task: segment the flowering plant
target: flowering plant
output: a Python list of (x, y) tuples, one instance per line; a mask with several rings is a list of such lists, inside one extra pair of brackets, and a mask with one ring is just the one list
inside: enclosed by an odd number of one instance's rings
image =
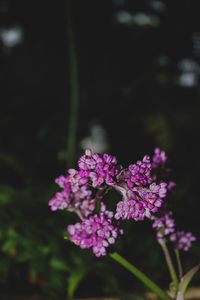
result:
[[(101, 155), (97, 153), (92, 153), (91, 149), (86, 149), (85, 153), (78, 161), (79, 170), (69, 169), (67, 175), (58, 177), (55, 181), (62, 188), (62, 192), (57, 192), (53, 198), (49, 201), (49, 205), (52, 211), (59, 209), (64, 209), (76, 213), (81, 221), (67, 227), (69, 240), (82, 249), (91, 248), (96, 257), (104, 256), (108, 253), (114, 259), (131, 272), (162, 299), (167, 300), (172, 299), (183, 300), (186, 289), (193, 276), (200, 267), (200, 265), (196, 266), (183, 276), (181, 261), (179, 254), (179, 250), (188, 251), (192, 241), (197, 240), (190, 232), (178, 231), (175, 228), (175, 222), (165, 200), (167, 193), (174, 192), (175, 182), (169, 180), (170, 169), (167, 164), (167, 158), (166, 153), (158, 148), (156, 148), (151, 162), (149, 155), (145, 155), (143, 159), (125, 168), (117, 162), (116, 157), (106, 154)], [(109, 245), (114, 244), (119, 237), (125, 233), (120, 226), (121, 222), (126, 219), (133, 219), (136, 221), (142, 221), (146, 218), (150, 219), (155, 230), (157, 239), (163, 250), (170, 274), (172, 282), (170, 285), (171, 294), (169, 295), (159, 287), (150, 279), (116, 252), (113, 253), (108, 250)], [(110, 189), (113, 189), (122, 195), (114, 210), (108, 210), (104, 198)], [(169, 242), (173, 243), (177, 261), (178, 276), (171, 258), (167, 245)]]

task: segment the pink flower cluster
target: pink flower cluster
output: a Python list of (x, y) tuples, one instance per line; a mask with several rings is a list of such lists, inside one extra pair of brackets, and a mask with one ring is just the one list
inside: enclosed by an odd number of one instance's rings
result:
[(127, 219), (132, 218), (137, 221), (142, 220), (146, 217), (149, 218), (151, 217), (152, 213), (156, 213), (161, 205), (162, 207), (163, 200), (166, 196), (167, 192), (167, 184), (164, 182), (157, 184), (152, 180), (151, 175), (151, 171), (152, 167), (150, 161), (150, 157), (146, 155), (141, 162), (139, 161), (135, 164), (131, 164), (126, 171), (122, 172), (120, 176), (118, 176), (119, 181), (117, 186), (113, 187), (117, 190), (121, 192), (122, 196), (122, 201), (118, 202), (115, 215), (116, 219)]
[(120, 165), (117, 165), (117, 161), (115, 157), (107, 154), (105, 154), (102, 156), (97, 153), (92, 154), (92, 152), (90, 149), (86, 149), (85, 154), (80, 158), (78, 162), (79, 170), (69, 169), (67, 175), (58, 177), (55, 181), (63, 190), (61, 192), (57, 192), (53, 198), (49, 201), (49, 205), (53, 211), (59, 209), (66, 209), (70, 211), (76, 212), (81, 219), (83, 219), (89, 215), (94, 211), (95, 207), (96, 200), (101, 199), (103, 194), (108, 188), (108, 187), (116, 184), (116, 177), (119, 173), (122, 168)]
[(142, 161), (138, 160), (136, 164), (131, 164), (126, 172), (124, 172), (124, 176), (126, 180), (127, 184), (127, 187), (131, 189), (134, 185), (139, 186), (145, 186), (151, 183), (152, 183), (151, 172), (152, 166), (151, 168), (150, 157), (147, 155), (145, 155)]
[[(134, 164), (129, 165), (127, 169), (118, 164), (116, 157), (106, 154), (101, 155), (97, 153), (92, 153), (91, 149), (86, 149), (85, 153), (78, 161), (78, 170), (72, 169), (68, 169), (67, 175), (58, 177), (55, 181), (60, 187), (62, 191), (56, 193), (54, 197), (49, 201), (49, 205), (52, 211), (59, 209), (66, 209), (76, 213), (82, 221), (68, 227), (68, 231), (70, 236), (70, 240), (82, 248), (92, 248), (95, 255), (98, 257), (106, 254), (106, 250), (109, 245), (115, 243), (116, 239), (124, 232), (119, 227), (120, 225), (119, 220), (130, 219), (137, 221), (147, 218), (154, 220), (153, 226), (157, 231), (157, 237), (162, 238), (170, 233), (174, 233), (174, 223), (170, 213), (157, 218), (155, 214), (159, 212), (168, 191), (175, 183), (167, 183), (163, 178), (158, 176), (160, 169), (165, 170), (165, 166), (167, 159), (165, 152), (156, 147), (152, 164), (148, 155), (145, 155), (143, 159), (138, 161)], [(108, 211), (102, 200), (104, 196), (110, 189), (114, 189), (121, 194), (121, 200), (118, 202), (114, 211)], [(100, 210), (98, 209), (99, 205), (96, 204), (100, 202)]]
[(196, 237), (193, 236), (191, 232), (184, 233), (186, 232), (183, 231), (180, 231), (176, 232), (170, 236), (170, 242), (171, 240), (174, 244), (174, 248), (179, 250), (181, 249), (185, 251), (188, 251), (191, 246), (191, 242), (196, 240)]
[(70, 211), (75, 212), (82, 218), (87, 216), (94, 211), (95, 207), (95, 201), (92, 196), (92, 192), (89, 188), (84, 172), (79, 172), (73, 169), (69, 169), (67, 175), (58, 177), (55, 181), (63, 190), (61, 192), (57, 192), (53, 198), (49, 201), (49, 205), (53, 211), (59, 209), (66, 209)]
[(152, 213), (156, 213), (163, 203), (163, 199), (166, 195), (166, 190), (165, 183), (161, 183), (157, 185), (153, 183), (147, 187), (134, 187), (131, 189), (126, 189), (122, 192), (123, 198), (122, 196), (122, 201), (118, 202), (116, 210), (115, 219), (128, 219), (132, 218), (136, 221), (140, 220), (144, 220), (145, 216), (146, 217), (151, 219)]
[(106, 249), (110, 244), (114, 244), (116, 239), (120, 235), (118, 234), (123, 234), (123, 230), (118, 227), (113, 225), (112, 220), (114, 215), (112, 211), (108, 211), (103, 203), (101, 203), (101, 207), (99, 215), (95, 214), (84, 220), (80, 223), (76, 223), (75, 225), (68, 225), (68, 231), (71, 236), (70, 240), (83, 249), (92, 247), (94, 254), (98, 257), (102, 255), (106, 255)]
[(165, 165), (167, 161), (168, 157), (167, 158), (165, 151), (161, 150), (160, 149), (160, 148), (156, 147), (154, 150), (154, 154), (152, 160), (152, 168), (156, 168), (157, 169), (161, 167), (161, 168), (166, 166)]
[[(78, 162), (79, 170), (69, 169), (67, 175), (58, 177), (55, 181), (62, 188), (62, 192), (57, 192), (53, 198), (49, 201), (49, 205), (53, 211), (59, 209), (66, 209), (76, 213), (82, 222), (67, 226), (70, 236), (70, 240), (82, 248), (92, 248), (95, 256), (106, 255), (106, 248), (115, 241), (118, 236), (123, 233), (119, 226), (119, 219), (127, 219), (131, 218), (137, 221), (142, 220), (146, 217), (149, 218), (162, 206), (163, 200), (167, 193), (167, 184), (164, 182), (153, 182), (151, 175), (152, 166), (148, 155), (144, 156), (143, 160), (131, 165), (126, 169), (117, 163), (116, 157), (106, 154), (101, 155), (97, 153), (93, 154), (90, 149), (86, 149), (85, 154), (81, 156)], [(102, 200), (103, 196), (111, 188), (116, 190), (122, 195), (122, 200), (119, 201), (114, 212), (109, 212)], [(97, 213), (97, 202), (101, 200), (100, 211), (101, 212)]]
[(170, 169), (168, 166), (168, 158), (164, 150), (160, 150), (160, 148), (156, 147), (154, 150), (154, 154), (152, 158), (152, 176), (153, 180), (157, 180), (158, 177), (162, 180), (166, 182), (167, 182), (167, 188), (169, 192), (175, 193), (176, 182), (175, 184), (175, 182), (168, 179), (171, 170)]
[(175, 231), (175, 223), (173, 218), (171, 218), (172, 214), (172, 212), (171, 211), (166, 213), (160, 217), (155, 217), (155, 219), (152, 225), (153, 228), (156, 228), (157, 234), (157, 239), (165, 239), (166, 241), (166, 236)]
[(155, 217), (152, 227), (156, 229), (157, 235), (157, 240), (161, 239), (166, 241), (164, 242), (172, 242), (174, 245), (174, 249), (188, 251), (191, 246), (191, 242), (196, 240), (196, 237), (193, 236), (191, 232), (177, 231), (175, 231), (175, 222), (173, 218), (171, 217), (173, 212), (169, 211), (171, 212), (166, 212), (160, 217)]
[(91, 181), (94, 188), (102, 186), (105, 182), (106, 185), (111, 185), (116, 184), (116, 180), (115, 179), (116, 177), (119, 173), (123, 166), (117, 165), (117, 161), (115, 156), (112, 156), (105, 153), (103, 156), (97, 153), (92, 154), (92, 153), (91, 149), (86, 149), (85, 154), (79, 159), (78, 164), (78, 165), (81, 171), (83, 171), (87, 172), (88, 177)]
[[(174, 249), (181, 249), (187, 252), (191, 246), (191, 242), (196, 240), (196, 239), (191, 232), (177, 231), (175, 229), (175, 222), (172, 216), (172, 212), (167, 210), (168, 209), (162, 207), (162, 208), (158, 214), (151, 217), (153, 221), (152, 227), (156, 229), (156, 235), (158, 240), (161, 239), (165, 240), (166, 242), (171, 241), (174, 245)], [(167, 177), (169, 174), (170, 170), (167, 166), (167, 157), (164, 151), (157, 148), (154, 151), (152, 167), (154, 172), (154, 178), (159, 175)], [(176, 185), (175, 181), (169, 181), (166, 185), (168, 191), (173, 192)], [(162, 172), (159, 171), (162, 169)]]

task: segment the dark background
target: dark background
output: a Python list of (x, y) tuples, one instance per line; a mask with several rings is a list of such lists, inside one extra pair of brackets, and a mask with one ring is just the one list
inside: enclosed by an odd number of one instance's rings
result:
[[(67, 225), (75, 220), (73, 215), (59, 211), (53, 213), (49, 210), (48, 201), (58, 189), (53, 180), (71, 167), (83, 151), (81, 141), (90, 135), (91, 128), (96, 125), (101, 126), (104, 130), (107, 142), (106, 151), (117, 156), (120, 163), (127, 165), (140, 159), (146, 154), (152, 155), (156, 145), (167, 152), (172, 169), (172, 178), (177, 184), (177, 193), (168, 201), (174, 212), (178, 230), (191, 231), (199, 239), (199, 188), (200, 150), (199, 141), (200, 119), (199, 114), (200, 88), (199, 81), (200, 65), (200, 26), (198, 1), (125, 0), (101, 1), (97, 0), (71, 1), (70, 10), (67, 1), (17, 1), (0, 0), (0, 94), (1, 98), (0, 121), (0, 162), (1, 166), (0, 199), (0, 291), (5, 292), (12, 289), (13, 293), (37, 293), (63, 299), (67, 296), (85, 297), (127, 295), (144, 288), (140, 283), (108, 257), (96, 259), (90, 251), (82, 251), (62, 239)], [(165, 287), (169, 282), (161, 251), (154, 238), (154, 233), (149, 222), (135, 223), (130, 221), (124, 224), (126, 231), (124, 236), (115, 246), (118, 251), (133, 262), (154, 280)], [(200, 245), (198, 239), (189, 252), (183, 254), (185, 270), (200, 262)], [(73, 151), (69, 152), (70, 117), (74, 99), (72, 85), (78, 92), (78, 107), (74, 115), (77, 126), (72, 137)], [(8, 36), (16, 27), (22, 38), (9, 43)], [(195, 276), (193, 285), (199, 285), (199, 277)]]

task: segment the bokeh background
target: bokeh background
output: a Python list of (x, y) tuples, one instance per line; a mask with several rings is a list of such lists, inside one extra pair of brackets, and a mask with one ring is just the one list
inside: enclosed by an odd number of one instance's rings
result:
[[(200, 120), (200, 87), (199, 83), (200, 65), (200, 26), (198, 1), (130, 0), (86, 0), (82, 1), (74, 0), (46, 1), (0, 0), (0, 86), (1, 105), (0, 114), (0, 178), (0, 289), (2, 294), (12, 290), (12, 294), (34, 294), (43, 295), (49, 299), (66, 299), (67, 297), (124, 296), (136, 295), (137, 291), (144, 291), (143, 285), (123, 268), (107, 257), (97, 259), (89, 250), (81, 250), (63, 239), (68, 223), (77, 221), (73, 214), (60, 211), (52, 213), (47, 203), (58, 189), (54, 181), (57, 176), (66, 172), (67, 168), (76, 166), (76, 160), (87, 146), (95, 151), (116, 155), (120, 163), (127, 165), (140, 159), (146, 154), (152, 155), (155, 146), (165, 150), (169, 158), (172, 171), (172, 178), (177, 184), (177, 192), (169, 200), (169, 204), (173, 209), (178, 230), (192, 231), (198, 239), (188, 253), (182, 253), (185, 271), (200, 261), (199, 225), (199, 192), (200, 146), (199, 142)], [(168, 272), (163, 260), (161, 250), (156, 242), (150, 221), (138, 222), (124, 222), (125, 234), (113, 247), (161, 285), (167, 287), (169, 280)], [(193, 285), (200, 285), (199, 275), (193, 279)]]

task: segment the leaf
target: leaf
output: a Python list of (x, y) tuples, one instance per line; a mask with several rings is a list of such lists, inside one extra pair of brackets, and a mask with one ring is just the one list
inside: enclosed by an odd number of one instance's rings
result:
[(179, 291), (183, 294), (184, 294), (186, 290), (188, 285), (195, 274), (199, 269), (200, 268), (200, 264), (194, 267), (182, 277), (179, 285)]
[(169, 286), (169, 289), (173, 294), (176, 293), (177, 288), (175, 284), (173, 283), (175, 282), (171, 282)]
[(1, 250), (6, 253), (9, 253), (10, 255), (10, 248), (11, 250), (14, 246), (15, 247), (16, 244), (14, 240), (8, 239), (10, 240), (8, 240), (2, 245)]
[(74, 269), (76, 270), (72, 271), (68, 278), (68, 298), (72, 298), (74, 295), (74, 293), (78, 286), (80, 282), (83, 278), (85, 275), (85, 270), (78, 269)]
[(66, 264), (67, 263), (59, 259), (54, 257), (54, 258), (51, 259), (50, 264), (51, 267), (59, 271), (69, 271), (70, 269), (68, 265)]

